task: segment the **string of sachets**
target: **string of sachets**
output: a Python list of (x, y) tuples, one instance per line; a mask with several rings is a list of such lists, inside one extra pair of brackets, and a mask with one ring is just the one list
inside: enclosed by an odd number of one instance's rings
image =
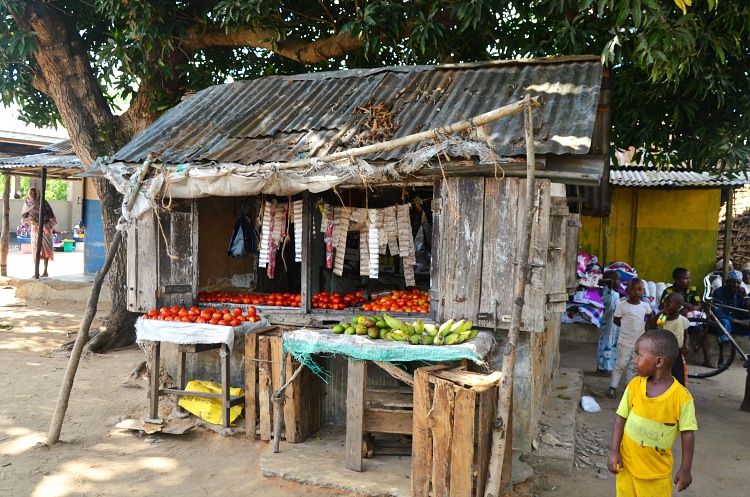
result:
[[(324, 235), (325, 249), (325, 268), (333, 270), (334, 274), (342, 277), (347, 245), (347, 234), (350, 230), (359, 232), (359, 251), (360, 275), (377, 279), (379, 271), (379, 255), (401, 256), (406, 286), (415, 286), (414, 269), (416, 265), (415, 249), (410, 218), (411, 204), (396, 205), (382, 208), (364, 208), (335, 206), (324, 203), (321, 206), (321, 221), (320, 232)], [(302, 200), (294, 201), (289, 204), (273, 200), (265, 202), (261, 215), (261, 234), (259, 267), (266, 268), (268, 277), (272, 279), (275, 269), (277, 251), (282, 245), (287, 237), (286, 231), (289, 224), (294, 224), (295, 262), (301, 261), (302, 221)]]

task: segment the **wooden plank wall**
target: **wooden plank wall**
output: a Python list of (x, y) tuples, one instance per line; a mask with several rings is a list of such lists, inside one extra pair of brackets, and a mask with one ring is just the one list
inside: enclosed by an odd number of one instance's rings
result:
[(461, 177), (448, 179), (442, 183), (440, 197), (442, 201), (441, 214), (441, 240), (438, 246), (441, 254), (437, 270), (440, 275), (440, 306), (442, 315), (437, 317), (439, 322), (451, 318), (476, 318), (481, 291), (482, 269), (484, 194), (484, 178)]
[(157, 229), (158, 257), (158, 272), (160, 297), (156, 303), (160, 306), (178, 305), (188, 307), (192, 305), (194, 296), (197, 296), (197, 230), (195, 200), (175, 200), (168, 212), (160, 216), (161, 227)]
[[(505, 179), (456, 177), (443, 182), (440, 189), (442, 204), (440, 215), (439, 262), (433, 268), (436, 273), (432, 283), (439, 288), (439, 307), (438, 320), (467, 317), (474, 320), (478, 326), (495, 327), (494, 319), (477, 319), (478, 313), (486, 313), (491, 316), (510, 316), (519, 248), (526, 210), (525, 191), (525, 179), (509, 178)], [(538, 205), (534, 218), (530, 254), (530, 278), (527, 284), (521, 330), (541, 332), (544, 327), (544, 304), (546, 300), (546, 267), (549, 237), (549, 180), (537, 180), (535, 201)], [(507, 328), (509, 324), (500, 322), (500, 327)]]
[[(479, 311), (493, 316), (497, 310), (498, 317), (511, 314), (512, 294), (516, 278), (519, 233), (523, 226), (523, 222), (519, 225), (517, 202), (522, 193), (520, 180), (507, 178), (502, 180), (486, 179), (486, 204), (484, 229), (486, 233), (484, 250), (482, 254), (482, 266), (486, 269), (482, 281), (482, 290)], [(477, 321), (480, 326), (494, 327), (493, 320)], [(507, 322), (503, 327), (508, 327)]]
[(127, 284), (128, 310), (134, 312), (144, 312), (157, 307), (156, 295), (157, 291), (157, 275), (158, 271), (156, 256), (157, 250), (156, 223), (154, 214), (147, 214), (137, 220), (128, 228), (127, 245)]

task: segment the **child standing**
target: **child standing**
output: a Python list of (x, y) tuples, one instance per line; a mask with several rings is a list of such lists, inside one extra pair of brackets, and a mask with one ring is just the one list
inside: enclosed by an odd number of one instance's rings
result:
[(616, 398), (616, 391), (623, 373), (627, 368), (627, 379), (628, 383), (635, 375), (633, 361), (634, 347), (637, 340), (645, 330), (646, 321), (652, 314), (650, 305), (642, 300), (645, 289), (642, 280), (638, 278), (632, 278), (628, 283), (626, 290), (629, 299), (618, 302), (615, 310), (613, 322), (620, 328), (620, 332), (617, 347), (616, 361), (609, 388), (606, 395), (610, 398)]
[(604, 309), (600, 325), (600, 334), (597, 351), (597, 373), (603, 376), (611, 376), (613, 370), (615, 365), (617, 345), (619, 330), (613, 323), (614, 316), (614, 312), (619, 301), (620, 294), (615, 290), (620, 287), (621, 282), (619, 272), (612, 270), (604, 271), (603, 278), (598, 282), (602, 289), (601, 298)]
[(688, 318), (680, 314), (684, 301), (681, 293), (669, 293), (665, 298), (663, 310), (656, 316), (655, 323), (656, 327), (672, 332), (677, 339), (680, 351), (676, 359), (673, 364), (671, 373), (680, 384), (687, 387), (687, 380), (686, 367), (684, 359), (688, 341), (688, 330), (691, 324)]
[[(671, 372), (671, 366), (679, 351), (676, 336), (665, 330), (648, 330), (636, 341), (636, 367), (638, 374), (628, 385), (618, 407), (613, 429), (611, 449), (608, 460), (608, 470), (616, 475), (616, 495), (620, 497), (645, 495), (667, 497), (672, 495), (672, 481), (679, 492), (689, 487), (692, 482), (691, 470), (697, 424), (693, 400), (689, 392), (673, 379)], [(682, 457), (680, 467), (672, 480), (673, 460), (671, 449), (679, 431), (681, 438)]]

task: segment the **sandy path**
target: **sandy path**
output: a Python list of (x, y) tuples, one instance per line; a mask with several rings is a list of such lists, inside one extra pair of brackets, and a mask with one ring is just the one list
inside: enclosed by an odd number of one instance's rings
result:
[[(226, 437), (204, 428), (197, 428), (182, 436), (148, 435), (116, 429), (115, 425), (124, 418), (142, 418), (148, 415), (147, 380), (128, 380), (137, 364), (145, 359), (144, 353), (136, 347), (88, 358), (80, 363), (61, 435), (61, 443), (51, 446), (44, 445), (68, 358), (59, 346), (75, 338), (85, 306), (84, 302), (15, 300), (13, 290), (3, 289), (0, 293), (0, 324), (11, 324), (13, 329), (0, 331), (0, 491), (2, 496), (25, 497), (105, 496), (198, 496), (275, 495), (322, 497), (339, 493), (261, 476), (259, 469), (259, 455), (268, 445), (242, 436)], [(167, 415), (170, 410), (169, 401), (163, 400), (160, 404)], [(100, 310), (95, 326), (106, 311)]]

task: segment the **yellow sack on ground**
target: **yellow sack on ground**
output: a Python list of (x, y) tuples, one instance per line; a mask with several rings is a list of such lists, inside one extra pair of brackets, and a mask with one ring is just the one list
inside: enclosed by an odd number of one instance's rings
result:
[[(183, 395), (178, 402), (180, 406), (192, 414), (210, 423), (219, 425), (223, 424), (222, 413), (222, 406), (220, 398), (211, 398)], [(221, 394), (221, 384), (208, 381), (190, 380), (185, 388), (186, 391)], [(243, 406), (237, 405), (230, 408), (230, 424), (232, 424), (242, 412)], [(240, 388), (230, 388), (230, 396), (240, 396), (244, 395), (244, 390)]]

